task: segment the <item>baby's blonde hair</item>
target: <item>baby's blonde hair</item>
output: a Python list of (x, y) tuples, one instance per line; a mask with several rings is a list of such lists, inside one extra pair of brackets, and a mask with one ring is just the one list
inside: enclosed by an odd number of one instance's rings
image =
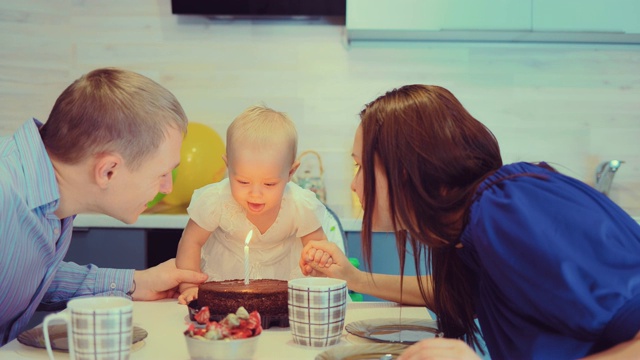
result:
[(291, 165), (295, 162), (297, 151), (297, 142), (298, 138), (297, 131), (293, 122), (286, 113), (280, 112), (263, 105), (256, 105), (248, 108), (235, 118), (227, 130), (226, 139), (226, 147), (227, 157), (232, 152), (235, 146), (241, 146), (244, 144), (250, 144), (253, 146), (268, 147), (277, 144), (283, 144), (289, 146)]

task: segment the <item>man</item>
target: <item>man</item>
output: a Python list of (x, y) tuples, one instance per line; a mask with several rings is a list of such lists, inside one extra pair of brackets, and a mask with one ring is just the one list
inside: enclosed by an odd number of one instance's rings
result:
[(58, 98), (45, 125), (34, 119), (28, 121), (11, 136), (0, 138), (0, 283), (0, 346), (10, 341), (22, 332), (37, 308), (62, 308), (71, 297), (102, 295), (128, 296), (136, 300), (154, 300), (174, 296), (177, 285), (182, 282), (204, 282), (207, 275), (177, 269), (173, 259), (152, 268), (141, 271), (97, 268), (93, 265), (82, 266), (62, 261), (69, 247), (75, 215), (79, 213), (103, 213), (130, 224), (134, 222), (158, 192), (169, 193), (172, 189), (172, 170), (179, 165), (181, 144), (187, 128), (187, 119), (177, 99), (165, 88), (142, 75), (120, 69), (106, 68), (92, 71), (72, 83)]

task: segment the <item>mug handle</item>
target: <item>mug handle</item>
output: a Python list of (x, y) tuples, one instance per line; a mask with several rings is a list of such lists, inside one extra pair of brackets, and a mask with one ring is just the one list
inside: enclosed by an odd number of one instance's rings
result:
[(69, 314), (65, 312), (53, 314), (48, 315), (44, 318), (43, 325), (44, 338), (46, 347), (50, 360), (54, 360), (54, 356), (50, 342), (48, 326), (50, 321), (56, 320), (60, 320), (64, 321), (67, 328), (67, 338), (68, 342), (70, 359), (75, 359), (75, 354), (72, 336), (71, 337), (70, 327), (71, 319)]

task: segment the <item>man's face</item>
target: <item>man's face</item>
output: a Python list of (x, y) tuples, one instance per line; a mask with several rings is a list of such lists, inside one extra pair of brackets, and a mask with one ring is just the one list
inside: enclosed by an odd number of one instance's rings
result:
[(236, 146), (228, 158), (229, 179), (233, 198), (245, 209), (249, 218), (276, 213), (279, 211), (284, 190), (291, 177), (290, 153), (285, 146), (274, 146), (268, 149), (249, 146)]
[(159, 147), (139, 168), (132, 170), (122, 167), (116, 174), (117, 178), (112, 181), (107, 195), (109, 198), (104, 200), (110, 205), (103, 209), (106, 214), (129, 224), (134, 223), (142, 212), (146, 210), (147, 204), (159, 193), (171, 193), (173, 185), (172, 170), (180, 163), (180, 152), (183, 138), (183, 134), (178, 129), (170, 128), (163, 143)]

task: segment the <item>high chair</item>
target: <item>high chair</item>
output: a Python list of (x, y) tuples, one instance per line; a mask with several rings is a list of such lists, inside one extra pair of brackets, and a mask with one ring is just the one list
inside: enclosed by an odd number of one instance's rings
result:
[[(322, 227), (329, 241), (337, 244), (343, 253), (348, 257), (348, 243), (346, 234), (336, 213), (328, 207), (326, 207), (326, 211)], [(356, 293), (352, 291), (348, 291), (350, 296), (348, 300), (355, 301), (362, 301), (362, 294)], [(349, 262), (356, 267), (359, 267), (359, 260), (356, 258), (349, 258)]]

